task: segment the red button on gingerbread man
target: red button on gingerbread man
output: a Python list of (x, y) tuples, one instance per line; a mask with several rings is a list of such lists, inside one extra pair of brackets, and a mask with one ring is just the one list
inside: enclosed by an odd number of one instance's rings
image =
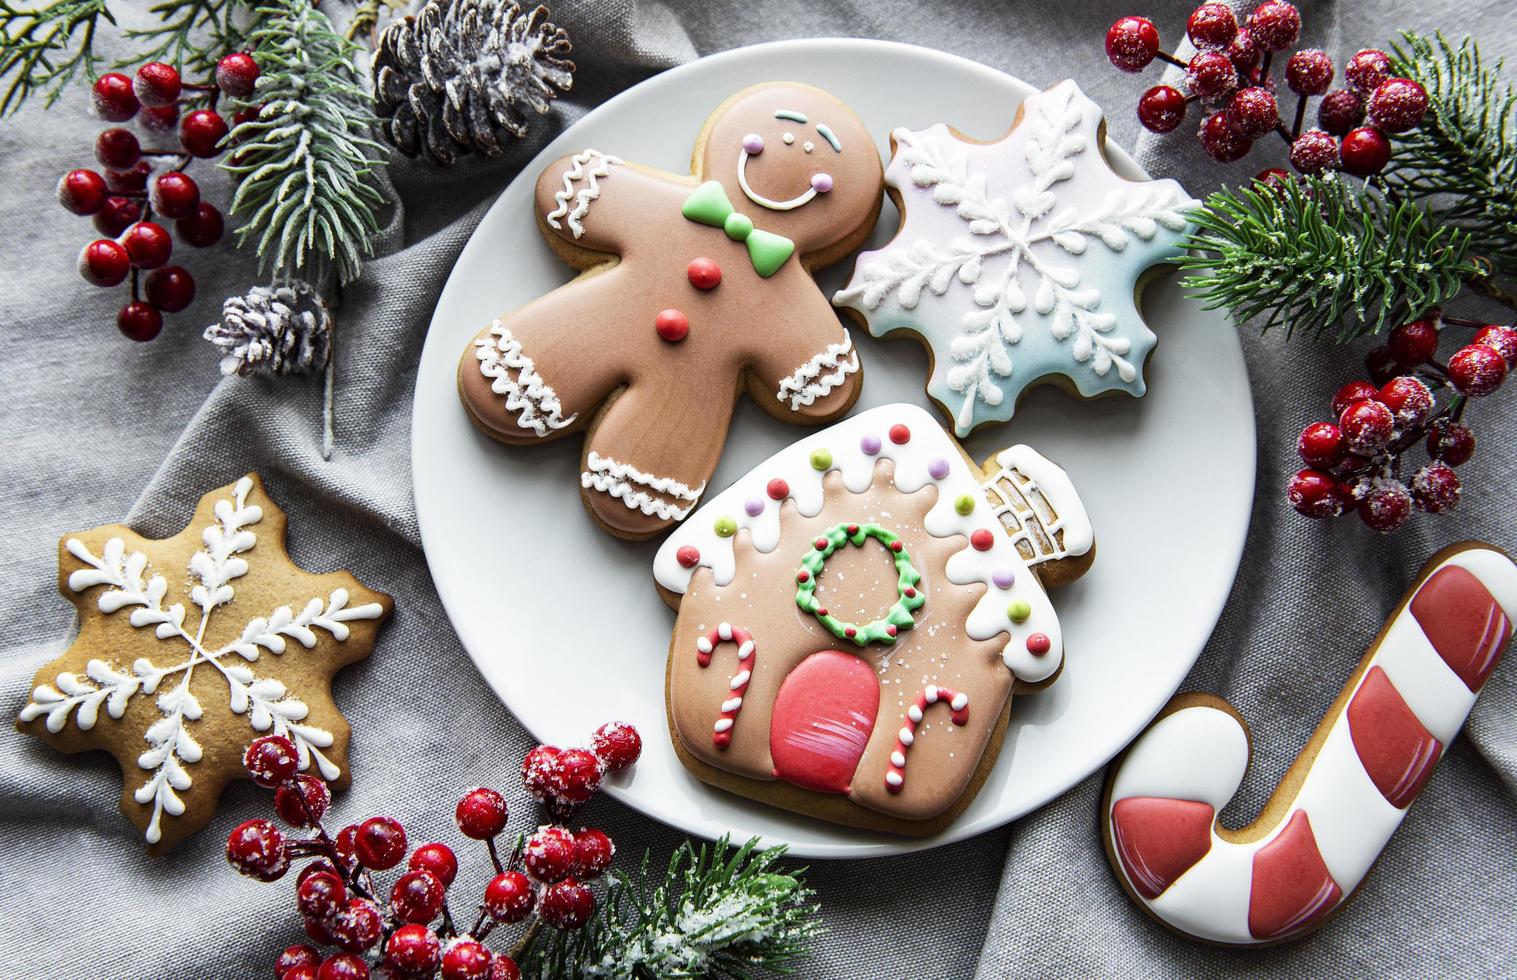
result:
[(461, 397), (473, 421), (491, 437), (508, 444), (533, 444), (587, 429), (580, 485), (596, 523), (621, 538), (644, 539), (682, 519), (695, 507), (719, 459), (737, 394), (745, 390), (770, 414), (789, 421), (821, 425), (848, 412), (862, 383), (858, 355), (831, 305), (811, 277), (811, 270), (845, 257), (868, 237), (880, 212), (884, 176), (874, 141), (854, 113), (827, 92), (797, 83), (765, 83), (739, 92), (713, 111), (697, 140), (692, 176), (667, 174), (589, 149), (551, 163), (537, 180), (536, 205), (540, 227), (553, 250), (582, 274), (556, 290), (496, 320), (478, 334), (460, 361)]

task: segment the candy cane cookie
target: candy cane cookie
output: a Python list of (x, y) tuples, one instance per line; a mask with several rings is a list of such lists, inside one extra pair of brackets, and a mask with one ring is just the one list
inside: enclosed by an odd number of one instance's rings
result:
[(1216, 818), (1240, 785), (1250, 758), (1249, 733), (1238, 713), (1224, 701), (1206, 694), (1178, 695), (1113, 768), (1103, 806), (1103, 829), (1109, 858), (1119, 881), (1140, 906), (1178, 933), (1214, 943), (1249, 946), (1295, 938), (1322, 925), (1357, 890), (1466, 718), (1508, 644), (1517, 612), (1517, 565), (1492, 546), (1472, 542), (1449, 547), (1429, 562), (1352, 675), (1256, 821), (1236, 830), (1221, 827)]

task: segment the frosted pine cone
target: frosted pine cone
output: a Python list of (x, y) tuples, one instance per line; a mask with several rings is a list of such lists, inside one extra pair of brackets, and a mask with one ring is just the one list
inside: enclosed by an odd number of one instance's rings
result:
[(267, 287), (254, 287), (244, 296), (228, 298), (223, 304), (222, 321), (205, 328), (204, 337), (225, 352), (220, 367), (225, 375), (309, 373), (323, 369), (329, 357), (332, 321), (327, 305), (310, 285), (302, 281), (294, 281)]
[(572, 47), (565, 32), (547, 20), (547, 9), (539, 6), (524, 15), (518, 4), (496, 0), (429, 0), (417, 15), (391, 24), (381, 36), (373, 62), (375, 101), (385, 137), (403, 153), (413, 157), (422, 153), (444, 165), (471, 151), (492, 157), (502, 153), (501, 131), (518, 138), (525, 136), (531, 114), (544, 115), (557, 94), (571, 88), (574, 66), (566, 57)]

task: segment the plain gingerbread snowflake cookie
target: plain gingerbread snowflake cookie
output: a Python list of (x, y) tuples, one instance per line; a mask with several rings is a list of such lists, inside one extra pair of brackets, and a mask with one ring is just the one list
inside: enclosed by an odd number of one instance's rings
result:
[(1113, 173), (1103, 153), (1104, 124), (1100, 110), (1071, 80), (1026, 99), (1009, 134), (989, 143), (973, 142), (942, 123), (918, 132), (899, 127), (892, 134), (893, 156), (885, 177), (904, 219), (897, 235), (885, 248), (861, 254), (850, 282), (833, 297), (836, 304), (854, 312), (875, 337), (909, 329), (919, 335), (933, 362), (927, 391), (951, 419), (961, 438), (980, 425), (1011, 419), (1020, 394), (1041, 380), (1054, 380), (1086, 397), (1114, 391), (1143, 396), (1145, 362), (1156, 341), (1137, 309), (1137, 289), (1146, 270), (1177, 256), (1188, 225), (1187, 210), (1198, 205), (1174, 180), (1129, 181)]

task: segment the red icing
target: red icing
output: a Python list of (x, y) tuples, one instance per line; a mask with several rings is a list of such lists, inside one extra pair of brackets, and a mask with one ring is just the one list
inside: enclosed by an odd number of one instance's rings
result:
[(1049, 652), (1051, 648), (1051, 640), (1046, 634), (1040, 633), (1034, 633), (1029, 635), (1026, 641), (1027, 650), (1036, 656), (1042, 656)]
[(990, 550), (993, 545), (994, 540), (990, 531), (984, 528), (975, 530), (971, 535), (970, 540), (971, 544), (976, 550), (983, 551)]
[(900, 553), (903, 549), (903, 544), (898, 540), (890, 543), (890, 548), (893, 552)]
[[(904, 787), (905, 775), (904, 764), (915, 738), (919, 723), (908, 713), (902, 723), (902, 729), (912, 735), (911, 741), (906, 741), (898, 734), (892, 755), (892, 762), (885, 779), (886, 792), (897, 795)], [(934, 686), (935, 695), (929, 700), (926, 688), (918, 695), (914, 706), (922, 719), (934, 704), (942, 703), (950, 709), (950, 721), (957, 727), (967, 724), (969, 716), (969, 707), (966, 694), (962, 707), (954, 709), (951, 702), (960, 694), (953, 689), (945, 686)], [(900, 765), (895, 761), (897, 757), (901, 760)]]
[(771, 499), (778, 500), (784, 500), (789, 494), (789, 489), (788, 484), (784, 479), (776, 478), (769, 481), (766, 488), (766, 492)]
[(776, 777), (802, 787), (824, 793), (846, 793), (875, 723), (879, 704), (879, 682), (873, 670), (858, 656), (829, 649), (807, 657), (785, 678), (775, 699), (771, 715), (770, 748)]
[(1248, 921), (1250, 933), (1257, 940), (1270, 940), (1303, 930), (1334, 909), (1344, 894), (1329, 872), (1321, 856), (1306, 811), (1297, 810), (1277, 837), (1254, 854)]
[(686, 545), (679, 548), (676, 553), (676, 561), (684, 568), (692, 568), (696, 566), (700, 559), (700, 554), (698, 549), (693, 546)]
[(909, 442), (911, 435), (909, 428), (903, 424), (897, 424), (890, 427), (888, 435), (892, 442), (899, 445)]
[[(731, 640), (721, 640), (720, 627), (709, 630), (706, 639), (713, 649), (724, 643), (731, 643), (738, 648), (739, 657), (733, 679), (745, 671), (752, 672), (756, 650), (756, 645), (748, 645), (745, 657), (743, 649), (745, 644), (752, 644), (753, 639), (749, 631), (733, 625), (730, 629)], [(723, 707), (718, 724), (726, 723), (725, 731), (713, 729), (712, 742), (720, 749), (727, 749), (732, 741), (732, 727), (742, 706), (741, 699), (745, 696), (751, 676), (749, 680), (730, 688), (728, 697), (738, 699), (738, 705), (730, 709)], [(697, 661), (702, 668), (708, 667), (712, 660), (712, 653), (703, 652), (697, 647)]]
[(804, 583), (808, 581), (810, 577), (809, 572), (803, 569), (797, 573), (797, 581), (800, 583)]
[(699, 257), (690, 261), (687, 268), (687, 275), (691, 283), (697, 288), (704, 290), (712, 289), (721, 283), (722, 272), (719, 266), (714, 260), (704, 257)]
[(1456, 566), (1442, 568), (1426, 581), (1410, 604), (1410, 611), (1439, 655), (1472, 692), (1478, 692), (1496, 666), (1511, 635), (1511, 625), (1499, 605), (1480, 581), (1466, 569)]
[(1350, 734), (1356, 751), (1368, 775), (1388, 802), (1399, 808), (1407, 807), (1422, 788), (1441, 756), (1442, 746), (1424, 727), (1383, 670), (1376, 665), (1370, 669), (1346, 710)]
[(1132, 797), (1116, 802), (1111, 811), (1112, 843), (1130, 883), (1139, 894), (1149, 900), (1157, 898), (1176, 880), (1205, 856), (1211, 847), (1214, 809), (1204, 802), (1150, 797)]
[(655, 327), (659, 336), (667, 342), (674, 343), (682, 341), (687, 337), (690, 327), (688, 317), (678, 309), (665, 309), (658, 314), (655, 321)]

